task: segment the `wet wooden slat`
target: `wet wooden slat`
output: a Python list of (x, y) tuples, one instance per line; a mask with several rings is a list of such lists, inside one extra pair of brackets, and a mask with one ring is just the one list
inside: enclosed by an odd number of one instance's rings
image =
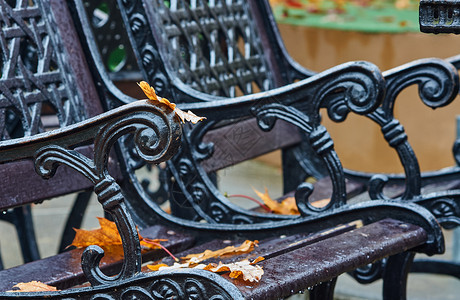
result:
[[(81, 269), (81, 255), (84, 249), (77, 249), (8, 269), (0, 271), (0, 291), (10, 290), (14, 285), (20, 282), (28, 282), (34, 280), (38, 280), (61, 289), (67, 288), (84, 283), (85, 278)], [(161, 244), (173, 253), (181, 251), (191, 246), (195, 240), (192, 237), (178, 232), (173, 232), (162, 226), (153, 226), (141, 231), (142, 236), (154, 239), (159, 238), (169, 239)], [(101, 262), (101, 269), (108, 274), (115, 274), (121, 266), (122, 258), (122, 252), (106, 254)], [(143, 261), (158, 260), (166, 254), (162, 249), (157, 250), (153, 250), (143, 254)]]

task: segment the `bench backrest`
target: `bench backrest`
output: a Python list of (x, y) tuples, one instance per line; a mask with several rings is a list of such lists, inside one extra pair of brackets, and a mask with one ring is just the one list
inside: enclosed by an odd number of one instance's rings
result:
[(285, 50), (279, 36), (268, 1), (148, 1), (119, 1), (119, 6), (128, 29), (134, 52), (140, 62), (139, 67), (145, 80), (149, 81), (161, 95), (185, 101), (190, 97), (189, 92), (181, 92), (182, 87), (179, 82), (194, 90), (216, 96), (233, 97), (244, 94), (245, 95), (281, 86), (294, 80), (294, 72), (286, 61)]
[[(2, 59), (2, 75), (0, 79), (0, 116), (1, 140), (29, 137), (53, 128), (64, 127), (101, 113), (102, 109), (76, 33), (73, 27), (65, 1), (58, 0), (42, 1), (19, 1), (2, 1), (0, 5), (2, 20), (0, 51)], [(33, 172), (34, 168), (30, 159), (0, 165), (0, 172), (6, 175), (0, 184), (1, 196), (1, 209), (45, 199), (73, 192), (91, 187), (91, 183), (82, 176), (63, 167), (54, 178), (46, 181)]]

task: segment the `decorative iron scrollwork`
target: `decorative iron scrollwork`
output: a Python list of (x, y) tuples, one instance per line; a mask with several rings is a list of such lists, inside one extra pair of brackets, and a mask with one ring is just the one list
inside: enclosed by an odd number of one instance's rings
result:
[(81, 131), (81, 136), (87, 139), (94, 139), (94, 158), (90, 159), (74, 150), (67, 149), (68, 145), (63, 144), (48, 145), (41, 148), (35, 154), (35, 165), (37, 172), (45, 178), (51, 178), (59, 165), (66, 165), (86, 176), (95, 186), (94, 190), (105, 211), (111, 214), (115, 221), (122, 239), (125, 257), (121, 271), (116, 277), (110, 277), (103, 274), (99, 267), (99, 263), (104, 253), (102, 249), (96, 246), (88, 247), (82, 255), (82, 268), (88, 280), (93, 286), (107, 284), (132, 277), (140, 272), (141, 261), (139, 241), (136, 228), (132, 221), (124, 202), (124, 197), (121, 192), (120, 187), (108, 173), (108, 158), (111, 147), (122, 135), (133, 134), (133, 139), (138, 155), (143, 159), (151, 163), (158, 163), (170, 158), (178, 148), (180, 141), (181, 128), (174, 112), (164, 106), (157, 107), (143, 101), (121, 108), (114, 114), (107, 113), (98, 119), (87, 121), (74, 130), (69, 129), (70, 133), (77, 134)]

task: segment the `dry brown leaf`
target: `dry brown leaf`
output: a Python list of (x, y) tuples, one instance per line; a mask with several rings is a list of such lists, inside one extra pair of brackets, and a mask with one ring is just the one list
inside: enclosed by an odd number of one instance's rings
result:
[(290, 215), (298, 215), (299, 213), (296, 203), (295, 198), (293, 197), (288, 197), (283, 200), (284, 201), (279, 202), (275, 200), (274, 200), (269, 196), (267, 188), (265, 188), (265, 193), (262, 193), (257, 190), (253, 188), (254, 191), (263, 202), (271, 209), (273, 213), (277, 214)]
[[(91, 245), (97, 245), (101, 247), (108, 247), (117, 246), (122, 247), (122, 241), (115, 223), (105, 218), (100, 218), (98, 217), (100, 228), (92, 230), (74, 229), (76, 232), (75, 238), (70, 246), (74, 246), (80, 248), (87, 247)], [(142, 249), (160, 249), (161, 247), (154, 244), (158, 244), (163, 241), (167, 241), (167, 239), (149, 239), (150, 242), (146, 242), (143, 237), (139, 233), (139, 238)], [(112, 248), (114, 252), (117, 250)]]
[(159, 102), (165, 104), (173, 110), (177, 107), (176, 106), (175, 104), (170, 102), (168, 99), (160, 97), (157, 96), (153, 87), (150, 86), (147, 82), (143, 81), (139, 82), (138, 84), (150, 101), (151, 103), (156, 104), (156, 102)]
[(203, 117), (196, 116), (192, 111), (191, 113), (190, 109), (188, 112), (185, 112), (177, 108), (174, 111), (179, 117), (182, 121), (184, 123), (185, 123), (184, 119), (187, 121), (192, 122), (190, 123), (195, 124), (200, 121), (207, 118)]
[(74, 240), (70, 246), (74, 246), (78, 248), (86, 247), (92, 245), (105, 246), (118, 245), (122, 244), (121, 238), (115, 223), (103, 218), (98, 217), (99, 223), (101, 227), (97, 229), (92, 230), (74, 229), (76, 233)]
[(160, 263), (162, 264), (151, 265), (147, 265), (147, 268), (151, 270), (152, 271), (157, 271), (161, 268), (164, 267), (168, 267), (168, 265), (166, 264)]
[(239, 246), (228, 246), (224, 248), (215, 251), (209, 250), (205, 250), (204, 252), (195, 254), (190, 254), (184, 257), (180, 258), (186, 261), (184, 262), (189, 262), (193, 264), (197, 264), (207, 259), (212, 258), (230, 255), (237, 255), (252, 252), (259, 242), (257, 240), (253, 241), (246, 240)]
[(217, 266), (214, 264), (209, 264), (203, 269), (213, 272), (223, 272), (230, 271), (229, 277), (235, 279), (241, 276), (244, 281), (257, 282), (260, 280), (264, 272), (261, 266), (255, 265), (248, 261), (250, 260), (245, 260), (237, 262), (228, 264), (222, 264), (220, 261)]
[(223, 264), (220, 261), (219, 264), (214, 264), (212, 263), (207, 265), (203, 264), (194, 265), (193, 262), (189, 261), (181, 264), (175, 263), (171, 266), (167, 266), (166, 264), (148, 265), (147, 264), (147, 268), (153, 271), (164, 270), (170, 270), (186, 268), (202, 269), (217, 273), (222, 272), (230, 272), (228, 276), (234, 279), (242, 277), (243, 281), (257, 282), (260, 280), (264, 272), (261, 266), (256, 265), (254, 264), (265, 259), (262, 257), (258, 257), (253, 261), (245, 260), (233, 263), (227, 264)]
[(250, 263), (252, 265), (264, 260), (265, 260), (265, 258), (260, 256), (258, 257)]
[(146, 81), (142, 81), (138, 84), (148, 98), (150, 103), (155, 104), (159, 102), (165, 104), (173, 110), (183, 123), (185, 123), (185, 120), (195, 124), (200, 121), (207, 118), (196, 116), (192, 111), (185, 112), (176, 107), (176, 104), (170, 102), (168, 99), (157, 96), (153, 87), (151, 87)]
[(10, 290), (6, 292), (32, 292), (53, 291), (58, 291), (57, 288), (43, 283), (39, 281), (29, 281), (31, 282), (24, 283), (22, 282), (17, 284), (12, 287), (18, 289), (14, 290)]

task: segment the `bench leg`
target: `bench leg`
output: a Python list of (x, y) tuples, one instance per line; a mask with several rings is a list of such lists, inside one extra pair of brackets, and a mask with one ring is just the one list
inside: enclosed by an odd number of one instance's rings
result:
[(335, 286), (337, 281), (337, 276), (329, 281), (320, 283), (309, 290), (309, 299), (312, 300), (333, 300)]
[(451, 276), (460, 279), (460, 263), (453, 261), (447, 261), (432, 259), (416, 259), (412, 265), (411, 269), (411, 273), (420, 273), (439, 274)]
[(383, 299), (396, 299), (405, 300), (406, 298), (407, 282), (408, 274), (410, 270), (415, 254), (414, 252), (405, 252), (403, 253), (397, 254), (388, 258), (383, 273)]

